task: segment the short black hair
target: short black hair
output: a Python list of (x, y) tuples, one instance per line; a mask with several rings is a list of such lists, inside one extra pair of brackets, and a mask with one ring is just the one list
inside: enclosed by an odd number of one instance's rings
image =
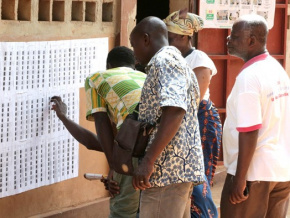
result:
[(135, 59), (134, 54), (132, 50), (124, 46), (118, 46), (114, 48), (108, 53), (107, 62), (107, 64), (109, 64), (113, 67), (131, 66), (134, 66), (135, 64)]

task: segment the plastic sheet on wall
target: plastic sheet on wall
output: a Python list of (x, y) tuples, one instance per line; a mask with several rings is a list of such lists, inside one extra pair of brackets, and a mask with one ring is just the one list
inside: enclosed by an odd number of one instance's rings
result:
[(106, 59), (108, 51), (108, 38), (98, 38), (96, 39), (73, 40), (38, 42), (0, 42), (0, 49), (0, 163), (0, 198), (58, 182), (78, 176), (78, 142), (72, 138), (61, 122), (51, 110), (50, 97), (56, 95), (60, 96), (68, 106), (68, 117), (78, 123), (79, 113), (79, 88), (83, 87), (85, 78), (96, 70), (104, 70), (106, 66)]

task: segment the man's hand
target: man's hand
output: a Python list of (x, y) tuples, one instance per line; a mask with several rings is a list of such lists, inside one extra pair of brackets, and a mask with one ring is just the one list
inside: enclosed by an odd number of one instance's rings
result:
[(134, 174), (133, 181), (133, 188), (138, 189), (144, 190), (151, 187), (151, 184), (149, 183), (149, 179), (154, 169), (154, 163), (155, 161), (163, 150), (169, 143), (176, 134), (182, 122), (183, 118), (185, 114), (185, 110), (181, 108), (177, 107), (173, 107), (167, 106), (169, 107), (162, 107), (162, 114), (160, 122), (160, 125), (153, 141), (149, 148), (147, 150), (145, 156), (137, 169)]
[(151, 164), (146, 158), (144, 158), (141, 163), (138, 167), (134, 173), (133, 180), (133, 186), (136, 190), (141, 189), (139, 190), (144, 190), (151, 187), (151, 184), (149, 183), (149, 179), (153, 171), (153, 165), (155, 164)]
[(60, 119), (65, 116), (66, 116), (67, 112), (67, 105), (63, 102), (62, 101), (61, 97), (57, 96), (53, 96), (50, 101), (53, 103), (52, 106), (51, 110), (54, 110), (56, 113), (59, 119)]
[(232, 204), (237, 204), (242, 202), (246, 200), (247, 200), (248, 196), (247, 194), (245, 197), (244, 192), (245, 188), (246, 190), (246, 180), (239, 179), (235, 177), (234, 177), (233, 181), (233, 185), (231, 190), (230, 193), (229, 199)]
[(120, 189), (119, 184), (115, 181), (113, 179), (113, 172), (115, 171), (111, 170), (110, 169), (108, 177), (106, 178), (101, 179), (101, 182), (103, 182), (106, 190), (108, 190), (111, 198), (114, 198), (114, 196), (120, 193)]
[(249, 197), (244, 195), (244, 191), (246, 187), (246, 177), (248, 169), (255, 151), (258, 137), (258, 133), (259, 131), (258, 129), (253, 131), (247, 132), (239, 132), (239, 151), (238, 155), (237, 168), (235, 176), (233, 178), (233, 184), (229, 199), (232, 204), (236, 204), (246, 200)]

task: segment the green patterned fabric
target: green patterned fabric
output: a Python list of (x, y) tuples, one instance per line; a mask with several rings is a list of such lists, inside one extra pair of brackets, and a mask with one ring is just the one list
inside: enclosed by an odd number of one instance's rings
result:
[(86, 78), (85, 87), (87, 102), (86, 108), (87, 108), (86, 118), (89, 120), (93, 120), (92, 114), (98, 112), (107, 112), (112, 122), (116, 124), (117, 128), (119, 128), (128, 114), (132, 112), (140, 100), (141, 92), (146, 76), (144, 73), (125, 67), (119, 67), (121, 68), (116, 68), (105, 71), (101, 71), (94, 74)]

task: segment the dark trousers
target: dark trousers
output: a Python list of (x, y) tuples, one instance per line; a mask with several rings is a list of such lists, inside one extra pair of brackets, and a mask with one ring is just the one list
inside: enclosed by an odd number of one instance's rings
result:
[(259, 181), (248, 182), (249, 192), (249, 196), (247, 200), (235, 205), (230, 203), (229, 198), (229, 193), (232, 187), (233, 175), (227, 174), (222, 193), (221, 204), (221, 218), (285, 218), (286, 216), (289, 203), (290, 181), (286, 182), (273, 182)]

